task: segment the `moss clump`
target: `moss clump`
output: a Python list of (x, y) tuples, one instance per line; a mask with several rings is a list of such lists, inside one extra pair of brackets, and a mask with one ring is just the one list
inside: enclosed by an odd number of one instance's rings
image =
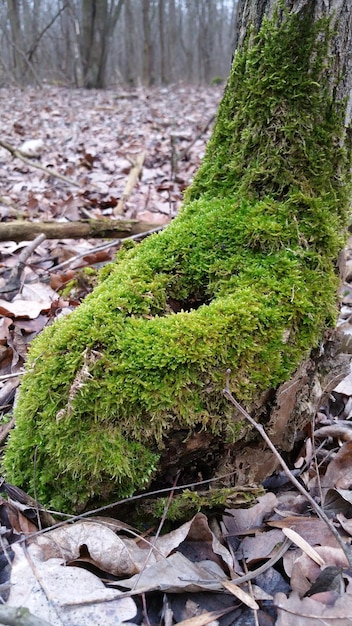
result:
[(97, 285), (98, 281), (99, 271), (91, 267), (85, 267), (75, 273), (75, 277), (67, 282), (64, 287), (61, 288), (60, 292), (63, 297), (72, 299), (81, 300)]
[(204, 492), (199, 492), (186, 489), (181, 494), (174, 494), (173, 498), (169, 504), (168, 498), (161, 497), (156, 500), (147, 499), (136, 507), (136, 515), (137, 521), (142, 521), (151, 525), (162, 518), (166, 511), (165, 519), (171, 522), (176, 522), (189, 520), (192, 516), (199, 512), (216, 514), (217, 513), (223, 513), (225, 508), (245, 507), (249, 507), (261, 496), (265, 493), (264, 488), (236, 488), (216, 487)]
[(349, 165), (343, 146), (343, 106), (333, 101), (326, 83), (326, 62), (330, 32), (326, 20), (315, 24), (307, 13), (265, 22), (251, 44), (237, 53), (204, 162), (187, 196), (182, 212), (163, 233), (150, 237), (138, 246), (123, 250), (90, 296), (67, 318), (58, 321), (34, 341), (16, 407), (17, 425), (9, 440), (4, 460), (7, 479), (33, 492), (35, 473), (37, 497), (43, 502), (66, 510), (79, 505), (96, 495), (106, 498), (126, 495), (146, 485), (157, 467), (159, 456), (170, 432), (179, 427), (191, 433), (202, 427), (231, 442), (241, 437), (241, 424), (234, 425), (231, 406), (222, 397), (225, 369), (233, 370), (232, 388), (237, 398), (249, 408), (266, 390), (285, 382), (335, 317), (337, 284), (335, 261), (342, 239), (348, 205)]

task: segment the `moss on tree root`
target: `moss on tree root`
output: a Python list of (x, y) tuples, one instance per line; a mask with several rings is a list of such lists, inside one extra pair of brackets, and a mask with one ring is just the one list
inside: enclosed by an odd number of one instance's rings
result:
[(204, 161), (187, 197), (181, 213), (165, 231), (119, 253), (116, 262), (104, 270), (100, 283), (76, 311), (44, 331), (33, 343), (15, 411), (17, 424), (3, 457), (7, 480), (36, 493), (40, 501), (66, 510), (80, 505), (92, 497), (110, 498), (128, 494), (145, 486), (157, 470), (159, 456), (170, 432), (179, 427), (191, 433), (202, 427), (229, 441), (237, 441), (242, 432), (222, 394), (226, 369), (231, 368), (233, 393), (249, 408), (268, 388), (275, 388), (289, 377), (335, 317), (337, 281), (335, 263), (345, 225), (349, 192), (349, 162), (343, 146), (343, 103), (334, 102), (326, 77), (330, 31), (327, 20), (315, 24), (307, 13), (265, 21), (259, 33), (237, 54)]

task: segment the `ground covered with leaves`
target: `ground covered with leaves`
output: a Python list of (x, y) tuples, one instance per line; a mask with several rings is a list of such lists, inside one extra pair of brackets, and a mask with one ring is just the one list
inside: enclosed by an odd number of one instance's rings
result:
[[(0, 585), (4, 606), (0, 608), (0, 621), (30, 618), (16, 614), (18, 607), (27, 607), (37, 618), (36, 624), (62, 625), (157, 624), (256, 624), (301, 625), (320, 624), (323, 616), (331, 624), (352, 624), (352, 573), (345, 555), (326, 524), (315, 516), (305, 498), (292, 487), (286, 475), (279, 472), (262, 486), (249, 486), (247, 490), (229, 491), (226, 507), (209, 509), (213, 483), (200, 480), (198, 485), (176, 485), (159, 494), (147, 494), (103, 510), (90, 511), (74, 518), (46, 512), (17, 487), (3, 483), (4, 498), (0, 502), (0, 535), (2, 547)], [(123, 206), (123, 216), (163, 227), (178, 211), (184, 190), (198, 168), (222, 89), (179, 87), (175, 89), (144, 90), (133, 92), (81, 92), (50, 88), (43, 91), (0, 90), (2, 141), (5, 145), (0, 151), (0, 217), (2, 226), (13, 222), (50, 220), (64, 223), (85, 218), (120, 220), (114, 211), (125, 191), (128, 177), (138, 155), (144, 153), (142, 170)], [(39, 242), (27, 257), (20, 256), (29, 248), (29, 241), (6, 241), (0, 242), (0, 399), (2, 418), (0, 435), (3, 441), (12, 425), (11, 410), (29, 343), (51, 320), (74, 309), (95, 284), (95, 270), (113, 258), (120, 241), (46, 239)], [(352, 377), (347, 377), (324, 403), (314, 422), (306, 427), (288, 461), (293, 474), (326, 511), (346, 544), (351, 544), (352, 429)], [(339, 325), (348, 339), (352, 309), (352, 254), (346, 250)], [(173, 502), (181, 490), (191, 502), (194, 490), (202, 490), (204, 507), (181, 522), (169, 520)], [(150, 519), (147, 502), (159, 496), (160, 518)], [(138, 527), (128, 524), (126, 504), (140, 511)], [(22, 151), (25, 161), (15, 156), (6, 146)], [(34, 167), (34, 163), (55, 171), (54, 175)]]

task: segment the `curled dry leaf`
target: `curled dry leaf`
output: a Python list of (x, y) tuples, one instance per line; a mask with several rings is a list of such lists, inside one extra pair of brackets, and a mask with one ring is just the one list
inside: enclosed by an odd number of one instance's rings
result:
[(194, 563), (187, 559), (181, 552), (176, 552), (168, 557), (148, 567), (138, 574), (128, 579), (120, 580), (116, 583), (117, 586), (132, 589), (136, 593), (148, 592), (154, 590), (158, 590), (171, 593), (209, 591), (217, 591), (222, 589), (222, 585), (220, 581), (226, 577), (224, 571), (213, 561), (208, 560), (198, 563)]
[(3, 299), (0, 299), (0, 314), (9, 317), (23, 317), (33, 319), (37, 318), (41, 312), (50, 310), (53, 302), (58, 299), (58, 295), (47, 285), (38, 282), (31, 285), (24, 285), (21, 294), (18, 294), (10, 303)]
[[(299, 556), (297, 556), (293, 564), (289, 563), (288, 571), (291, 572), (291, 588), (301, 596), (302, 596), (308, 591), (319, 575), (322, 570), (307, 554), (304, 553)], [(348, 566), (346, 558), (341, 549), (328, 547), (317, 546), (316, 551), (325, 562), (328, 567), (333, 565), (343, 569)], [(286, 572), (286, 554), (284, 560), (284, 565)]]
[(348, 442), (343, 445), (339, 451), (329, 464), (325, 474), (321, 479), (321, 484), (323, 496), (326, 496), (328, 489), (349, 490), (352, 484), (352, 442)]
[(125, 544), (114, 532), (102, 524), (91, 522), (80, 522), (75, 524), (52, 530), (47, 533), (36, 538), (35, 542), (41, 549), (45, 559), (55, 558), (62, 558), (66, 563), (81, 559), (92, 563), (101, 570), (117, 576), (132, 575), (139, 571), (134, 562)]

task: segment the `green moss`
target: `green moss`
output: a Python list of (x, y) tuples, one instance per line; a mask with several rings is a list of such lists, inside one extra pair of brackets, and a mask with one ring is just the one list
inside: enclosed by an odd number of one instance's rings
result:
[(163, 497), (156, 500), (147, 499), (139, 504), (136, 509), (137, 523), (141, 521), (145, 524), (146, 522), (151, 525), (162, 518), (166, 508), (166, 514), (165, 519), (171, 522), (187, 521), (194, 515), (199, 512), (209, 513), (210, 512), (214, 514), (223, 513), (225, 508), (229, 508), (249, 506), (260, 496), (264, 494), (264, 488), (251, 488), (247, 489), (235, 488), (216, 487), (204, 492), (199, 492), (186, 489), (181, 494), (174, 494), (173, 498), (169, 504), (168, 499)]
[(16, 407), (17, 425), (9, 440), (3, 463), (7, 479), (34, 493), (34, 474), (37, 494), (42, 503), (68, 510), (86, 503), (90, 497), (121, 497), (145, 486), (158, 467), (158, 459), (169, 434), (177, 427), (190, 432), (204, 428), (230, 443), (243, 435), (241, 424), (233, 422), (232, 407), (222, 396), (226, 368), (232, 369), (231, 388), (238, 399), (250, 409), (264, 391), (286, 381), (335, 318), (337, 280), (334, 263), (342, 243), (349, 198), (349, 163), (343, 146), (343, 105), (333, 101), (325, 81), (329, 31), (326, 20), (314, 25), (308, 14), (287, 16), (283, 23), (266, 21), (250, 45), (237, 53), (207, 154), (179, 215), (163, 232), (119, 253), (116, 262), (103, 272), (101, 283), (69, 317), (57, 321), (33, 342)]
[(64, 298), (78, 299), (82, 299), (85, 295), (97, 285), (98, 281), (98, 271), (95, 269), (90, 267), (86, 267), (77, 271), (74, 279), (68, 281), (64, 287), (60, 291)]

